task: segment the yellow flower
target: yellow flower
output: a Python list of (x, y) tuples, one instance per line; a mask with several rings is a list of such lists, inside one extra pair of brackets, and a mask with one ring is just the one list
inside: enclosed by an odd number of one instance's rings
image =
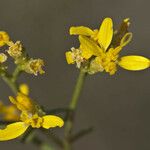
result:
[(0, 53), (0, 63), (4, 63), (7, 59), (7, 57), (4, 53)]
[(7, 105), (9, 106), (4, 105), (0, 100), (0, 115), (1, 115), (3, 120), (6, 121), (18, 121), (20, 117), (19, 115), (20, 113), (16, 107), (17, 106), (11, 105)]
[(12, 104), (13, 102), (14, 106), (15, 104), (17, 108), (21, 111), (26, 111), (31, 113), (35, 113), (37, 110), (35, 102), (32, 100), (26, 95), (22, 93), (17, 93), (19, 94), (15, 97), (17, 98), (13, 98), (11, 95), (9, 98)]
[[(102, 23), (98, 31), (97, 29), (95, 30), (91, 30), (90, 28), (82, 26), (76, 27), (71, 27), (70, 30), (70, 34), (73, 35), (82, 35), (91, 37), (91, 38), (99, 43), (102, 49), (103, 48), (104, 50), (108, 50), (107, 49), (112, 39), (113, 33), (113, 26), (112, 19), (110, 18), (105, 18)], [(107, 34), (108, 33), (110, 34)]]
[[(113, 28), (113, 23), (111, 18), (105, 18), (102, 23), (99, 30), (92, 30), (89, 28), (81, 26), (79, 27), (71, 27), (70, 30), (70, 34), (77, 35), (79, 35), (80, 47), (78, 48), (79, 52), (80, 50), (80, 56), (82, 60), (80, 67), (85, 62), (89, 62), (91, 63), (87, 63), (89, 67), (90, 68), (86, 71), (91, 74), (98, 72), (102, 72), (104, 70), (110, 74), (111, 75), (113, 75), (117, 70), (117, 65), (118, 65), (125, 69), (134, 71), (137, 70), (142, 70), (147, 68), (150, 66), (150, 62), (147, 58), (140, 56), (131, 56), (119, 58), (119, 54), (123, 47), (125, 46), (131, 41), (132, 37), (132, 33), (128, 32), (129, 20), (130, 19), (124, 19), (123, 23), (121, 25), (120, 29), (114, 33)], [(68, 51), (67, 53), (66, 51), (66, 57), (68, 64), (79, 63), (77, 62), (80, 62), (73, 58), (73, 53), (72, 51)], [(76, 55), (77, 58), (79, 55)]]
[(28, 88), (27, 84), (21, 84), (19, 87), (20, 94), (19, 92), (17, 96), (15, 100), (13, 97), (10, 97), (11, 100), (13, 104), (16, 104), (14, 105), (7, 105), (9, 106), (4, 105), (0, 100), (0, 115), (1, 115), (3, 120), (10, 121), (18, 121), (20, 117), (20, 112), (23, 111), (33, 111), (33, 106), (31, 106), (32, 100), (28, 97), (29, 91), (29, 86)]
[(9, 49), (7, 51), (9, 55), (15, 59), (16, 59), (22, 56), (22, 54), (23, 50), (22, 45), (20, 41), (18, 41), (15, 43), (14, 43), (11, 41), (7, 43), (9, 47)]
[(9, 40), (10, 39), (8, 34), (4, 31), (0, 31), (0, 47), (4, 46), (6, 43), (7, 45), (7, 43)]
[(24, 133), (28, 128), (30, 126), (33, 128), (42, 128), (40, 127), (47, 129), (57, 127), (62, 127), (64, 124), (64, 122), (60, 117), (52, 115), (47, 115), (40, 113), (39, 109), (35, 103), (26, 95), (25, 95), (22, 93), (18, 93), (16, 99), (10, 97), (10, 101), (14, 104), (15, 104), (17, 108), (21, 111), (20, 118), (17, 122), (7, 125), (4, 129), (0, 129), (0, 141), (4, 141), (13, 139), (18, 137)]
[(45, 73), (45, 72), (42, 68), (44, 65), (44, 61), (41, 59), (32, 59), (32, 58), (27, 62), (26, 63), (24, 67), (24, 70), (28, 73), (33, 74), (37, 76), (39, 72), (41, 74)]

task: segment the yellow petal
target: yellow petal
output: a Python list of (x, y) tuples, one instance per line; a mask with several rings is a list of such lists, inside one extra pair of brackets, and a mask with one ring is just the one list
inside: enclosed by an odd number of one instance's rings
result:
[(125, 34), (121, 40), (120, 45), (121, 46), (123, 47), (127, 45), (132, 39), (132, 34), (133, 33), (129, 32)]
[(92, 36), (94, 33), (90, 28), (82, 26), (77, 26), (79, 27), (71, 27), (70, 30), (70, 35), (79, 35)]
[(111, 18), (105, 18), (100, 27), (100, 29), (98, 35), (98, 41), (100, 45), (104, 50), (105, 51), (106, 51), (112, 40), (113, 32), (113, 23)]
[(57, 127), (62, 127), (64, 124), (64, 122), (60, 117), (52, 115), (47, 115), (43, 117), (41, 118), (43, 118), (43, 122), (42, 127), (46, 129)]
[(3, 129), (0, 129), (0, 141), (4, 141), (14, 139), (20, 136), (21, 135), (27, 130), (28, 126), (29, 125), (27, 125), (23, 122), (15, 122), (17, 123), (13, 123), (5, 127), (7, 128)]
[(0, 47), (4, 46), (10, 39), (8, 34), (4, 31), (0, 31)]
[(11, 97), (13, 96), (9, 96), (9, 99), (11, 102), (12, 103), (15, 105), (16, 105), (16, 106), (19, 110), (24, 111), (34, 112), (36, 108), (37, 104), (31, 99), (29, 98), (31, 97), (27, 97), (29, 96), (22, 94), (24, 93), (18, 93), (16, 97), (16, 98)]
[(136, 71), (145, 69), (149, 67), (150, 67), (150, 60), (142, 56), (138, 56), (132, 55), (134, 56), (126, 56), (122, 57), (120, 61), (119, 60), (119, 65), (123, 68), (129, 70), (131, 70)]
[(74, 64), (74, 61), (72, 55), (72, 53), (73, 52), (69, 51), (65, 53), (67, 62), (69, 64)]
[(81, 45), (81, 49), (83, 52), (82, 56), (86, 59), (89, 59), (92, 55), (99, 56), (103, 53), (102, 49), (96, 44), (96, 42), (89, 38), (85, 36), (79, 36), (79, 40)]
[[(83, 47), (85, 46), (80, 45), (80, 48), (82, 52), (81, 55), (82, 57), (88, 60), (93, 54), (91, 51), (85, 48)], [(86, 49), (86, 50), (85, 51), (85, 49)]]
[(29, 95), (29, 88), (27, 84), (21, 84), (19, 87), (20, 92), (26, 95)]

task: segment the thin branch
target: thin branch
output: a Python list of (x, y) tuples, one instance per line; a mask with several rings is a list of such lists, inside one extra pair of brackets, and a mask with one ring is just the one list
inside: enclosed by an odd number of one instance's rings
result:
[(55, 142), (59, 147), (63, 147), (63, 141), (57, 136), (51, 133), (46, 130), (41, 128), (40, 130), (49, 138), (52, 140), (54, 141), (52, 142)]
[(70, 110), (69, 108), (57, 108), (53, 109), (44, 111), (48, 114), (56, 114), (63, 113), (67, 114)]
[(92, 132), (93, 131), (93, 127), (88, 127), (90, 128), (84, 129), (80, 131), (76, 134), (74, 135), (70, 138), (70, 142), (73, 142), (71, 143), (75, 142), (86, 135)]

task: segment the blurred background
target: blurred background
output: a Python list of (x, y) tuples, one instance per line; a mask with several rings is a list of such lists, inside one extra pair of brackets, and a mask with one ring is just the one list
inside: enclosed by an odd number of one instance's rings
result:
[[(76, 36), (69, 36), (68, 30), (71, 25), (81, 25), (88, 26), (92, 28), (99, 28), (100, 22), (106, 17), (112, 17), (116, 28), (123, 19), (129, 17), (131, 21), (130, 31), (132, 31), (134, 36), (132, 42), (122, 51), (122, 55), (135, 54), (150, 57), (150, 49), (149, 45), (150, 41), (150, 0), (0, 0), (0, 30), (6, 30), (14, 41), (21, 40), (26, 48), (31, 57), (37, 58), (39, 57), (44, 59), (46, 63), (46, 73), (42, 76), (37, 76), (37, 77), (27, 74), (21, 76), (19, 81), (28, 83), (31, 88), (31, 97), (39, 101), (39, 103), (45, 106), (49, 109), (60, 107), (65, 107), (69, 103), (78, 73), (79, 73), (75, 66), (67, 65), (64, 54), (66, 50), (68, 50), (73, 46), (78, 47), (78, 41)], [(88, 76), (78, 106), (75, 127), (76, 131), (85, 127), (94, 126), (94, 131), (73, 145), (76, 150), (121, 150), (150, 150), (150, 97), (150, 74), (149, 70), (138, 72), (131, 72), (118, 68), (118, 71), (113, 77), (103, 73), (92, 76)], [(15, 140), (7, 142), (0, 142), (0, 149), (10, 150), (31, 150), (35, 150), (38, 148), (31, 144), (25, 145), (20, 144), (18, 140)], [(11, 90), (0, 79), (0, 99), (9, 104), (8, 95), (12, 95)]]

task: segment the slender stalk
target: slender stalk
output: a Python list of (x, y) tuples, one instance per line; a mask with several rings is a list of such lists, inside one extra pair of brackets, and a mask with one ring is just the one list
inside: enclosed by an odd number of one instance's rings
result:
[(93, 128), (91, 127), (84, 129), (80, 131), (71, 137), (70, 142), (72, 142), (72, 143), (77, 141), (78, 140), (82, 137), (88, 134), (93, 131)]
[(41, 129), (42, 132), (50, 139), (55, 143), (57, 144), (57, 147), (58, 145), (61, 149), (63, 145), (63, 141), (57, 136), (51, 133), (44, 129)]
[(14, 82), (13, 82), (12, 78), (7, 75), (8, 74), (1, 74), (2, 79), (4, 80), (7, 85), (8, 85), (15, 95), (16, 95), (18, 91), (17, 84)]
[(77, 83), (76, 83), (72, 98), (70, 102), (69, 108), (72, 110), (75, 110), (76, 109), (79, 98), (83, 85), (86, 75), (86, 74), (81, 68), (79, 75), (78, 80), (77, 78)]
[(17, 81), (17, 79), (21, 73), (22, 71), (19, 65), (15, 68), (15, 69), (12, 75), (12, 81), (15, 82)]
[(64, 146), (64, 150), (70, 150), (72, 149), (70, 140), (72, 132), (73, 125), (74, 119), (74, 117), (76, 109), (79, 99), (83, 86), (85, 80), (86, 74), (82, 69), (81, 69), (76, 83), (72, 98), (69, 105), (70, 113), (69, 111), (68, 115), (65, 128), (65, 135)]

